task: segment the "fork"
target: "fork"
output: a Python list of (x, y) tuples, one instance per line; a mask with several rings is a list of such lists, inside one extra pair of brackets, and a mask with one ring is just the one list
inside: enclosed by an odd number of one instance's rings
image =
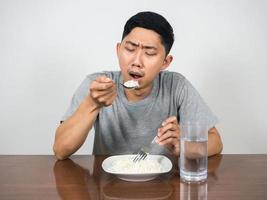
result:
[(149, 150), (151, 146), (151, 144), (154, 144), (156, 140), (157, 136), (158, 135), (156, 135), (151, 142), (150, 145), (149, 149), (146, 149), (145, 151), (144, 147), (140, 149), (135, 157), (134, 156), (133, 162), (135, 163), (145, 159), (149, 153)]

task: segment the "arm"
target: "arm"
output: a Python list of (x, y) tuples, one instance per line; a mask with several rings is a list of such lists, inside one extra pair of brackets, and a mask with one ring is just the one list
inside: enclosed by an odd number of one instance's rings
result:
[(104, 77), (99, 77), (91, 83), (90, 88), (90, 93), (81, 103), (75, 113), (58, 127), (56, 131), (54, 144), (53, 149), (55, 154), (57, 158), (61, 160), (66, 158), (78, 150), (84, 142), (96, 119), (100, 110), (103, 106), (107, 106), (111, 105), (117, 95), (115, 83), (111, 79)]
[(223, 146), (220, 135), (219, 134), (219, 133), (215, 127), (214, 127), (209, 130), (208, 139), (208, 156), (210, 156), (218, 154), (222, 152)]
[(79, 149), (84, 142), (88, 134), (91, 129), (100, 109), (95, 106), (90, 96), (87, 96), (80, 105), (75, 113), (69, 118), (61, 124), (59, 126), (56, 131), (55, 139), (53, 149), (55, 154), (58, 159), (62, 160), (66, 158), (72, 154)]

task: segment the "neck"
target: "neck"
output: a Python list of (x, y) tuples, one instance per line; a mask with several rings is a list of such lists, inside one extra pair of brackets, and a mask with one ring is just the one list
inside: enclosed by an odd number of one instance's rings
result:
[(145, 98), (150, 95), (151, 92), (153, 87), (153, 83), (148, 86), (144, 88), (137, 89), (131, 90), (124, 89), (125, 94), (129, 102), (136, 102), (141, 100)]

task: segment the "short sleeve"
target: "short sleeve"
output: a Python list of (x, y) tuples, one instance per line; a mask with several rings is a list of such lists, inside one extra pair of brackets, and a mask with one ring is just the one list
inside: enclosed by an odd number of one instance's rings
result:
[(71, 116), (73, 115), (73, 114), (77, 109), (83, 100), (89, 93), (89, 86), (91, 81), (89, 77), (87, 76), (82, 82), (80, 85), (76, 90), (72, 98), (69, 106), (66, 112), (61, 119), (61, 122), (65, 121), (67, 119)]
[(92, 81), (96, 79), (97, 77), (102, 76), (106, 76), (110, 78), (112, 78), (111, 74), (107, 72), (98, 72), (86, 76), (86, 77), (82, 82), (75, 92), (73, 96), (69, 106), (66, 112), (61, 119), (60, 123), (61, 122), (65, 121), (65, 120), (74, 114), (74, 113), (78, 108), (81, 103), (89, 93), (89, 87)]
[(180, 122), (189, 122), (187, 121), (205, 123), (211, 128), (214, 127), (218, 122), (218, 120), (211, 110), (204, 101), (200, 95), (197, 91), (188, 80), (184, 78), (184, 84), (180, 93), (179, 102), (179, 112)]

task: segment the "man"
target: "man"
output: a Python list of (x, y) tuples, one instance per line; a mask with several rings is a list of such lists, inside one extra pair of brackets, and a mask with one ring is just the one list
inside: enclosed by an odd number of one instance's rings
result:
[[(60, 125), (57, 129), (55, 138), (54, 149), (55, 154), (58, 159), (65, 159), (79, 149), (84, 142), (90, 130), (94, 125), (95, 133), (95, 138), (93, 152), (95, 154), (122, 154), (135, 153), (139, 150), (141, 146), (148, 145), (157, 134), (156, 143), (168, 150), (175, 155), (179, 155), (179, 123), (189, 121), (203, 121), (208, 122), (209, 127), (208, 146), (208, 155), (213, 155), (221, 152), (222, 148), (222, 143), (218, 132), (215, 127), (217, 121), (215, 117), (194, 88), (185, 77), (178, 73), (165, 71), (172, 61), (173, 57), (169, 53), (174, 41), (174, 36), (172, 28), (165, 18), (158, 14), (151, 12), (141, 12), (130, 18), (125, 25), (121, 43), (117, 43), (117, 53), (119, 64), (121, 71), (105, 72), (92, 74), (87, 76), (74, 95), (71, 104)], [(133, 90), (126, 89), (120, 84), (129, 80), (133, 80), (138, 81), (140, 87)]]

